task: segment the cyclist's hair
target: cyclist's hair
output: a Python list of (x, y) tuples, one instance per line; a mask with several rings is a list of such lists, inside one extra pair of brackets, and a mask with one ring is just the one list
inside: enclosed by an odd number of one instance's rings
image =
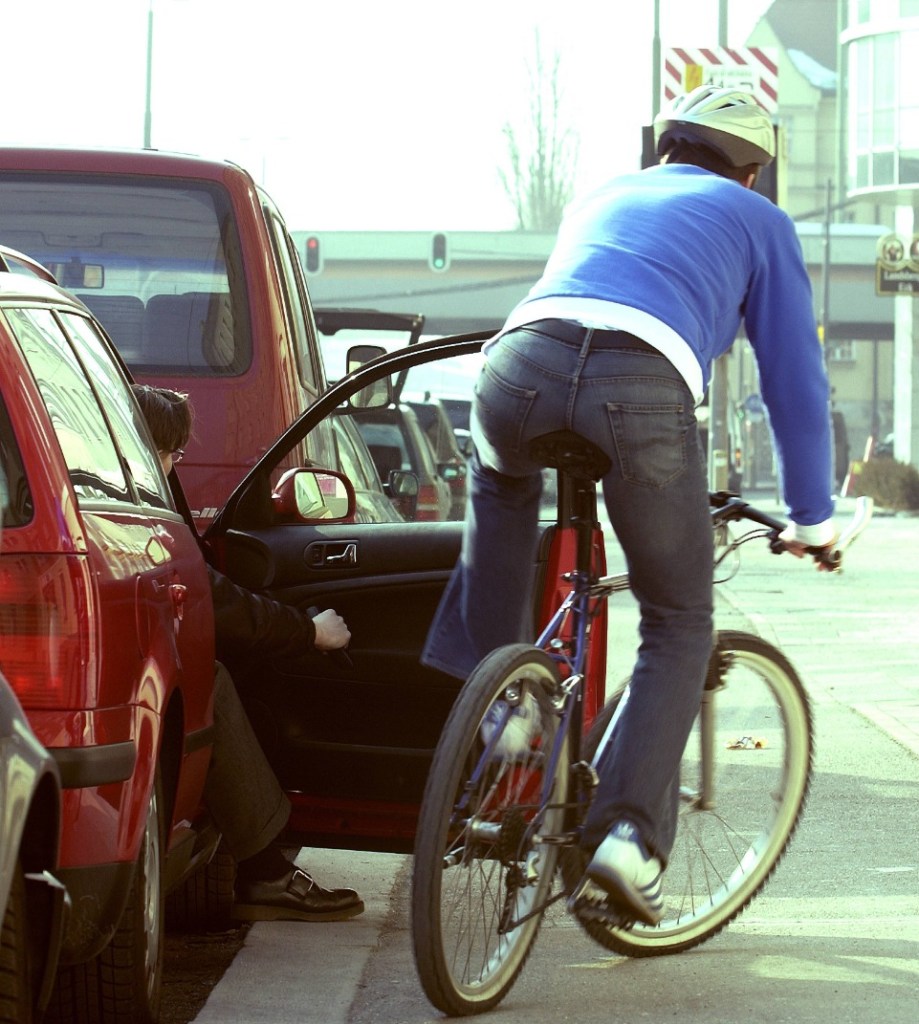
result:
[(193, 411), (187, 394), (169, 389), (137, 384), (133, 384), (131, 388), (144, 416), (156, 448), (164, 454), (176, 451), (185, 447), (192, 435)]
[(669, 163), (691, 164), (728, 178), (744, 183), (750, 174), (757, 175), (761, 168), (759, 164), (751, 163), (738, 167), (732, 165), (713, 149), (701, 143), (678, 140), (662, 155), (662, 162)]

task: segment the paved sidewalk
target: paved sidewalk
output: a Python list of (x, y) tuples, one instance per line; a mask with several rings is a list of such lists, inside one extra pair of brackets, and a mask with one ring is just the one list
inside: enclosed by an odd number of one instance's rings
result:
[(195, 1020), (195, 1024), (225, 1024), (238, 1021), (247, 1024), (344, 1024), (368, 959), (376, 947), (390, 912), (390, 893), (398, 887), (400, 871), (407, 870), (411, 859), (406, 856), (348, 851), (311, 849), (302, 851), (297, 863), (311, 872), (327, 887), (346, 885), (356, 888), (365, 900), (365, 914), (347, 921), (328, 923), (277, 922), (253, 924), (243, 946)]

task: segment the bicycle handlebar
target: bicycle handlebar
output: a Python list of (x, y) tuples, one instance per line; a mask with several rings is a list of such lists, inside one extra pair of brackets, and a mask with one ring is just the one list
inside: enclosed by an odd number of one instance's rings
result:
[[(767, 528), (770, 550), (778, 555), (788, 549), (779, 536), (788, 524), (758, 509), (742, 499), (728, 492), (710, 492), (713, 525), (718, 526), (732, 521), (747, 520)], [(843, 553), (866, 528), (873, 514), (873, 500), (865, 495), (856, 500), (855, 513), (849, 525), (842, 533), (834, 545), (825, 547), (807, 546), (804, 551), (830, 571), (840, 571)]]

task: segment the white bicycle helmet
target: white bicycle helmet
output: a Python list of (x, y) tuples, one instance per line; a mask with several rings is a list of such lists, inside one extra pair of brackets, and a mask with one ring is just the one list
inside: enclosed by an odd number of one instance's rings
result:
[(770, 117), (749, 92), (707, 85), (703, 85), (675, 99), (667, 110), (662, 111), (654, 118), (654, 132), (658, 155), (662, 156), (677, 142), (701, 143), (715, 150), (733, 167), (742, 167), (750, 164), (767, 165), (775, 157), (775, 135)]

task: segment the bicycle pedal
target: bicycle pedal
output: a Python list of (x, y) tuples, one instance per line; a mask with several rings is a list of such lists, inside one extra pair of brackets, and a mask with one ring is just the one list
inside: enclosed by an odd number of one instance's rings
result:
[(596, 923), (609, 927), (624, 929), (629, 928), (634, 924), (633, 920), (623, 915), (621, 911), (611, 904), (606, 893), (587, 878), (583, 878), (567, 901), (567, 910), (583, 924)]

